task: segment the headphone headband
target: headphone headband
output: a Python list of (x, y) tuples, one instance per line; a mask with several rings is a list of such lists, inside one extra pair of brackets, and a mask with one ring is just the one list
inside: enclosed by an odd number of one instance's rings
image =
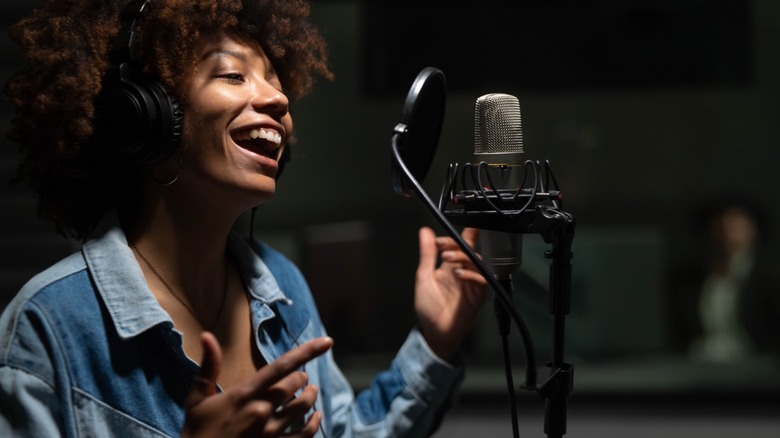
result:
[(168, 92), (163, 84), (154, 78), (144, 74), (141, 66), (136, 63), (139, 42), (135, 29), (137, 19), (148, 10), (150, 0), (131, 0), (120, 14), (121, 24), (119, 32), (111, 42), (109, 53), (109, 61), (111, 66), (107, 71), (103, 89), (97, 103), (96, 135), (102, 147), (108, 148), (117, 158), (138, 165), (148, 165), (160, 162), (169, 157), (179, 144), (181, 133), (182, 115), (179, 103)]
[(117, 65), (123, 62), (135, 62), (139, 41), (135, 32), (135, 23), (148, 8), (150, 0), (131, 0), (125, 7), (120, 14), (120, 31), (112, 41), (109, 55), (109, 59), (112, 63)]

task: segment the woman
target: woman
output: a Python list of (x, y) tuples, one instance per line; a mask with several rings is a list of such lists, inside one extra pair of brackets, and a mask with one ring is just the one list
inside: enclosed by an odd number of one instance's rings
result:
[[(420, 230), (420, 260), (415, 285), (415, 310), (419, 321), (388, 370), (378, 376), (370, 388), (355, 397), (328, 351), (333, 341), (326, 337), (305, 280), (288, 260), (262, 243), (245, 240), (230, 230), (237, 217), (274, 196), (276, 175), (294, 129), (287, 96), (300, 97), (310, 89), (315, 74), (330, 78), (324, 41), (307, 20), (309, 6), (303, 1), (175, 0), (126, 4), (93, 0), (52, 1), (13, 28), (12, 34), (30, 57), (31, 68), (12, 79), (6, 91), (17, 112), (10, 135), (26, 152), (19, 173), (38, 192), (40, 212), (63, 233), (84, 240), (82, 250), (32, 279), (2, 314), (0, 342), (0, 435), (58, 436), (424, 436), (434, 431), (462, 373), (453, 363), (460, 342), (485, 301), (485, 282), (450, 238), (436, 238), (430, 228)], [(466, 229), (463, 237), (473, 245), (477, 232)]]
[(669, 342), (675, 352), (695, 361), (723, 363), (754, 362), (762, 358), (776, 362), (780, 354), (780, 343), (775, 335), (780, 328), (777, 316), (780, 311), (780, 278), (777, 273), (777, 264), (770, 248), (768, 222), (762, 206), (751, 200), (727, 197), (704, 204), (696, 215), (694, 236), (701, 239), (696, 256), (675, 263), (668, 276)]

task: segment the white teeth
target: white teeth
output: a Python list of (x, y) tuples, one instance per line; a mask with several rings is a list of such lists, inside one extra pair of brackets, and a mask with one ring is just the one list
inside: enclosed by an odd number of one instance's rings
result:
[(272, 142), (278, 145), (281, 143), (281, 135), (275, 132), (269, 130), (263, 129), (253, 129), (250, 133), (251, 138), (255, 139), (258, 138), (264, 139), (268, 141)]
[(281, 134), (273, 130), (269, 130), (262, 128), (258, 129), (253, 129), (249, 131), (244, 131), (240, 133), (236, 138), (240, 140), (259, 139), (263, 139), (279, 145), (281, 144), (282, 138)]

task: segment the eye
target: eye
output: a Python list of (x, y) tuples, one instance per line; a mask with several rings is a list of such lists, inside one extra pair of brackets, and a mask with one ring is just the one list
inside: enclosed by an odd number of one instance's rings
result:
[(233, 73), (227, 73), (216, 75), (215, 77), (225, 81), (229, 83), (241, 83), (245, 82), (245, 75), (241, 73), (231, 72)]

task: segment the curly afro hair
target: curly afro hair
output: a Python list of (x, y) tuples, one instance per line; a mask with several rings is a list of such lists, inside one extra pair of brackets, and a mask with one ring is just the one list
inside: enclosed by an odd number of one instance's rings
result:
[[(38, 196), (38, 215), (52, 222), (60, 234), (79, 239), (85, 239), (108, 209), (121, 207), (137, 195), (139, 169), (131, 165), (106, 165), (90, 155), (88, 147), (94, 131), (95, 102), (100, 93), (105, 73), (110, 68), (108, 54), (111, 41), (119, 31), (121, 13), (126, 1), (86, 0), (47, 0), (46, 5), (12, 27), (10, 35), (23, 49), (29, 61), (29, 68), (16, 74), (6, 85), (6, 94), (16, 110), (7, 138), (21, 145), (22, 158), (15, 180), (28, 183)], [(308, 21), (309, 5), (305, 0), (166, 0), (151, 2), (147, 12), (136, 24), (136, 31), (141, 37), (139, 57), (146, 73), (157, 77), (186, 108), (183, 91), (196, 60), (194, 51), (197, 41), (204, 35), (223, 32), (258, 41), (274, 65), (287, 94), (295, 100), (309, 92), (317, 75), (332, 79), (325, 42), (319, 31)]]

